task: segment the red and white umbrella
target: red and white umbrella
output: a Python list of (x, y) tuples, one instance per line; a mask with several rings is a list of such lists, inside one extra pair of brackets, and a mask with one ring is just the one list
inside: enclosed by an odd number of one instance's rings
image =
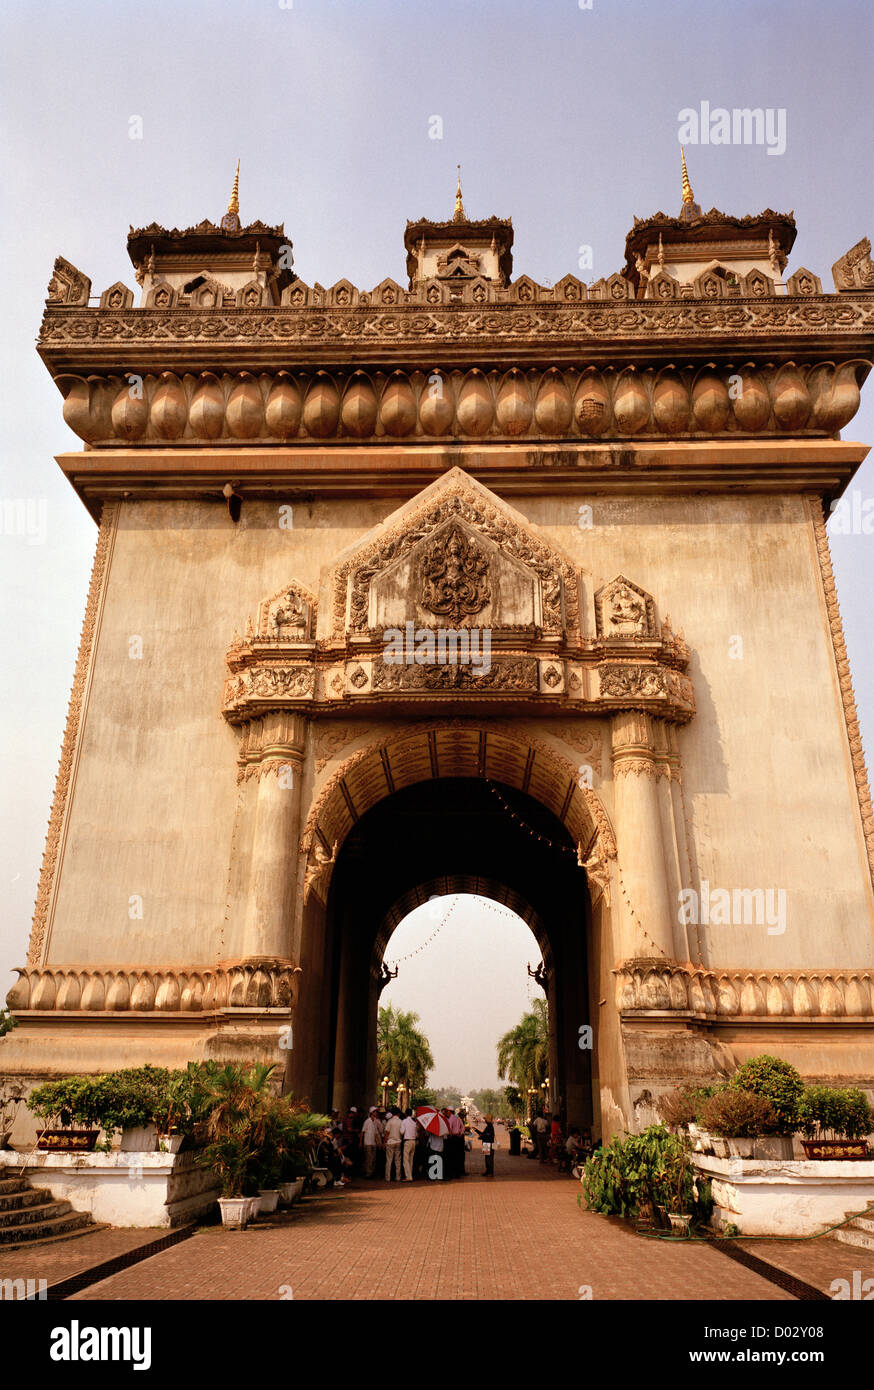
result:
[(428, 1133), (437, 1136), (444, 1136), (451, 1133), (445, 1117), (440, 1111), (430, 1105), (417, 1108), (416, 1119)]

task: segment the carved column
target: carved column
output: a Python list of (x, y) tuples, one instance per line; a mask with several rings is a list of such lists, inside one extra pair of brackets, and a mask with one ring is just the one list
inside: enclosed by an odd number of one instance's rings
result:
[(657, 767), (652, 722), (648, 715), (632, 711), (616, 715), (612, 722), (612, 753), (614, 777), (615, 813), (620, 882), (620, 940), (623, 958), (659, 957), (673, 958), (673, 922), (657, 783)]
[(248, 884), (244, 930), (244, 952), (246, 956), (276, 956), (287, 960), (291, 954), (296, 885), (305, 727), (305, 721), (300, 715), (268, 714), (260, 722), (260, 738), (256, 749), (249, 745), (250, 768), (257, 767), (258, 787)]

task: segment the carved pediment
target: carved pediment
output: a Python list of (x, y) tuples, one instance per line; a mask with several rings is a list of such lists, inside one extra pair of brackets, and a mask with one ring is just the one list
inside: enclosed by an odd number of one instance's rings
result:
[(546, 543), (529, 522), (464, 472), (456, 467), (384, 522), (338, 566), (333, 578), (333, 632), (336, 636), (395, 626), (411, 620), (425, 626), (488, 626), (502, 628), (536, 627), (559, 636), (565, 629), (579, 630), (578, 578), (572, 563)]
[(64, 305), (87, 306), (91, 289), (91, 281), (74, 266), (64, 258), (59, 256), (55, 260), (52, 277), (49, 283), (46, 302), (49, 306)]

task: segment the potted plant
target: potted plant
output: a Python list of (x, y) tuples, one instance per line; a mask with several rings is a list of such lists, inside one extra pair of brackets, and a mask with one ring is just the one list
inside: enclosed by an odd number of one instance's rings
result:
[(93, 1151), (101, 1128), (96, 1122), (94, 1098), (94, 1078), (79, 1076), (71, 1076), (55, 1081), (47, 1082), (33, 1089), (27, 1099), (27, 1105), (34, 1115), (49, 1122), (49, 1126), (37, 1133), (37, 1146), (41, 1151), (75, 1152)]
[(805, 1088), (799, 1103), (799, 1114), (804, 1152), (808, 1159), (824, 1160), (845, 1159), (864, 1159), (870, 1156), (866, 1136), (872, 1131), (872, 1111), (866, 1096), (857, 1088), (834, 1088), (824, 1085), (814, 1085)]
[(709, 1131), (714, 1137), (714, 1148), (717, 1156), (749, 1158), (754, 1157), (754, 1145), (760, 1135), (774, 1133), (779, 1122), (771, 1101), (751, 1091), (728, 1089), (711, 1095), (702, 1106), (702, 1117)]
[(244, 1228), (257, 1211), (259, 1200), (256, 1194), (261, 1147), (265, 1140), (267, 1107), (270, 1097), (270, 1079), (276, 1065), (258, 1064), (248, 1070), (240, 1063), (229, 1063), (222, 1067), (215, 1066), (204, 1069), (204, 1105), (209, 1107), (205, 1125), (206, 1145), (197, 1162), (216, 1172), (221, 1181), (222, 1195), (219, 1202), (223, 1224), (235, 1228)]
[(793, 1151), (792, 1137), (798, 1127), (798, 1105), (805, 1086), (796, 1068), (786, 1061), (767, 1054), (763, 1054), (749, 1060), (740, 1067), (730, 1081), (730, 1089), (751, 1092), (771, 1101), (778, 1122), (772, 1136), (757, 1141), (753, 1156), (763, 1158), (791, 1158)]

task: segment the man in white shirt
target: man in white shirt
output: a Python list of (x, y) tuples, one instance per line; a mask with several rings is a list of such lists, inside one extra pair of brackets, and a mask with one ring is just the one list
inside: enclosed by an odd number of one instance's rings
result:
[(392, 1109), (386, 1123), (384, 1136), (386, 1153), (385, 1174), (385, 1180), (390, 1182), (396, 1167), (397, 1171), (397, 1181), (401, 1180), (402, 1121), (396, 1109)]
[(418, 1126), (411, 1110), (407, 1110), (405, 1117), (402, 1122), (401, 1129), (403, 1141), (403, 1176), (408, 1181), (413, 1181), (413, 1166), (416, 1148)]
[(381, 1142), (381, 1131), (375, 1106), (370, 1108), (370, 1111), (362, 1127), (362, 1142), (364, 1153), (364, 1177), (369, 1178), (373, 1177), (375, 1169), (377, 1152)]

